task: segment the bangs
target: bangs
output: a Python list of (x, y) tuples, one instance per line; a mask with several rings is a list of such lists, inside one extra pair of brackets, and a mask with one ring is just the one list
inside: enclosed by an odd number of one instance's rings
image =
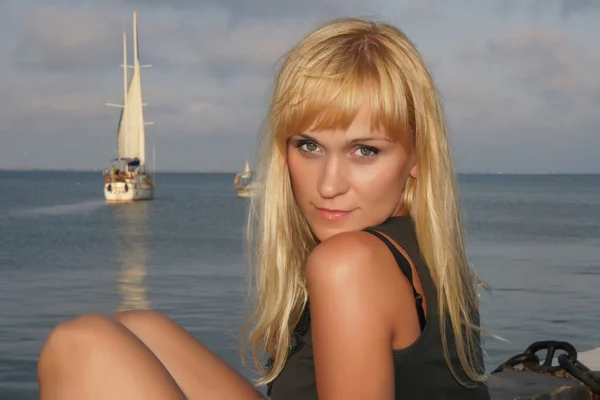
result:
[(414, 144), (415, 119), (412, 98), (404, 77), (391, 73), (399, 68), (388, 64), (376, 54), (362, 54), (355, 57), (348, 55), (324, 57), (309, 68), (299, 68), (287, 77), (288, 84), (280, 88), (278, 99), (273, 108), (274, 133), (278, 144), (284, 148), (287, 141), (291, 136), (309, 129), (314, 131), (329, 130), (347, 130), (364, 104), (369, 104), (371, 111), (370, 127), (372, 131), (383, 128), (386, 135), (392, 140), (401, 142), (405, 147)]

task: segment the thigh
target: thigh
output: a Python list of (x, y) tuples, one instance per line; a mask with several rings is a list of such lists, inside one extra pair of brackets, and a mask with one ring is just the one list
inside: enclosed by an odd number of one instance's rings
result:
[(245, 378), (181, 327), (164, 315), (153, 311), (141, 310), (120, 312), (114, 318), (137, 336), (157, 357), (190, 400), (212, 398), (225, 400), (250, 399), (264, 399), (263, 395)]

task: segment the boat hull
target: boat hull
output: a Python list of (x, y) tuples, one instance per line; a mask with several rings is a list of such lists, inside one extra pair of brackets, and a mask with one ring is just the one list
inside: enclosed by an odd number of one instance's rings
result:
[(113, 203), (128, 202), (148, 200), (152, 199), (154, 196), (154, 189), (153, 184), (141, 179), (127, 179), (123, 181), (108, 180), (104, 185), (104, 195), (107, 202)]
[(247, 198), (248, 198), (252, 197), (255, 192), (257, 188), (255, 182), (250, 182), (249, 184), (243, 185), (238, 184), (235, 189), (238, 197)]
[(237, 194), (238, 197), (245, 198), (250, 198), (252, 195), (252, 190), (250, 189), (245, 188), (241, 188), (236, 190)]

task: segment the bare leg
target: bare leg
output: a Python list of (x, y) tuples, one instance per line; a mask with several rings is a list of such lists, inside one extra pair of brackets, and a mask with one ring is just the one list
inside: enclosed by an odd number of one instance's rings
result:
[(244, 378), (231, 367), (169, 318), (157, 312), (141, 310), (139, 311), (127, 311), (117, 314), (115, 318), (137, 336), (156, 356), (166, 368), (189, 399), (218, 399), (222, 400), (253, 399), (265, 399), (262, 395)]
[(134, 335), (127, 329), (110, 319), (99, 315), (88, 315), (61, 324), (52, 331), (41, 353), (38, 368), (38, 375), (40, 387), (40, 400), (108, 399), (147, 399), (184, 400), (185, 396), (165, 368), (150, 350)]

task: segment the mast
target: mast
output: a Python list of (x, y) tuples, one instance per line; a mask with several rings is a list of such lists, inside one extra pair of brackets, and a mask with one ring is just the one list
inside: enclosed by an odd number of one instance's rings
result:
[[(123, 101), (123, 119), (122, 123), (128, 130), (127, 105), (127, 100), (128, 78), (127, 50), (126, 31), (124, 27), (123, 32), (123, 80), (124, 78), (123, 85), (124, 92)], [(126, 135), (125, 142), (125, 154), (127, 154), (128, 146), (128, 139)]]
[[(143, 107), (147, 105), (142, 101), (142, 92), (140, 72), (141, 68), (149, 67), (152, 65), (140, 65), (138, 48), (139, 46), (137, 24), (137, 12), (133, 11), (133, 22), (134, 28), (133, 33), (134, 59), (133, 65), (128, 65), (127, 60), (127, 40), (126, 29), (123, 29), (123, 82), (124, 98), (122, 104), (104, 103), (108, 106), (117, 107), (122, 109), (118, 129), (118, 147), (119, 159), (122, 161), (128, 158), (139, 158), (142, 168), (146, 163), (146, 153), (145, 126), (154, 124), (153, 123), (144, 121)], [(129, 74), (127, 70), (133, 67), (133, 73), (129, 82), (128, 81)]]
[(134, 70), (139, 70), (140, 64), (139, 66), (138, 49), (138, 40), (137, 19), (137, 11), (133, 11), (133, 32), (134, 38), (133, 36), (134, 54)]
[(134, 55), (133, 53), (134, 62), (133, 66), (134, 72), (133, 71), (134, 76), (138, 77), (139, 91), (137, 95), (139, 95), (140, 106), (139, 112), (139, 120), (136, 121), (137, 127), (137, 134), (138, 152), (141, 166), (145, 165), (146, 153), (145, 126), (151, 124), (144, 122), (143, 111), (143, 107), (147, 104), (143, 103), (142, 97), (141, 76), (140, 77), (141, 67), (139, 57), (138, 29), (137, 24), (137, 11), (135, 9), (133, 15), (133, 47)]

